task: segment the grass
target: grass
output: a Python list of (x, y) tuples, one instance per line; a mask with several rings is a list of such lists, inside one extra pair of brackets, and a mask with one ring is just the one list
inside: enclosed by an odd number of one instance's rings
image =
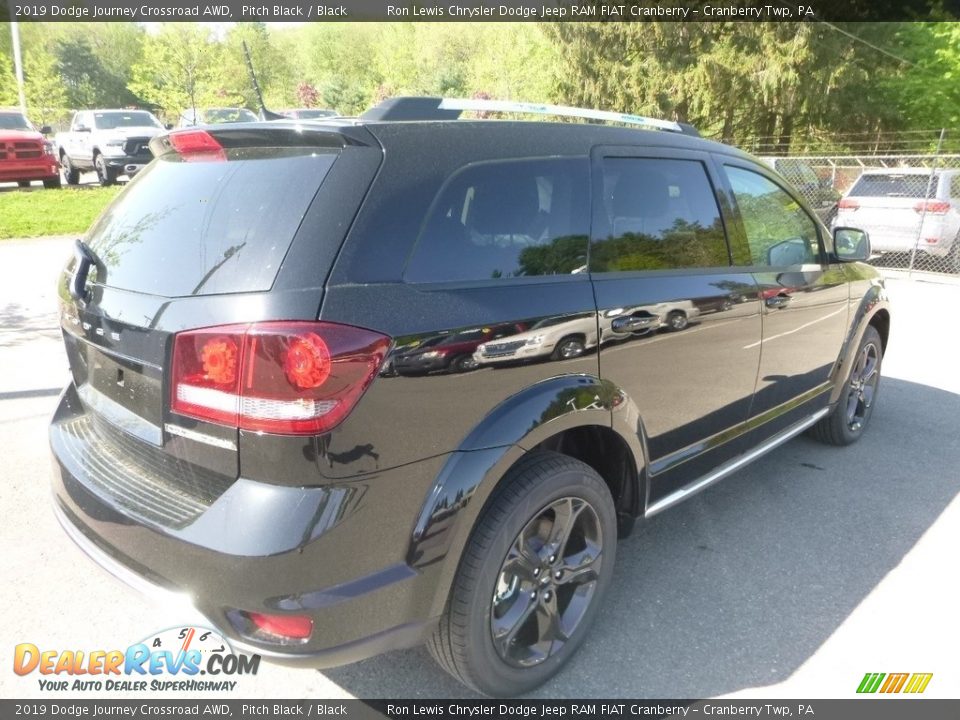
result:
[(62, 188), (58, 190), (36, 189), (29, 191), (10, 191), (0, 192), (0, 239), (34, 237), (52, 235), (82, 234), (120, 190), (119, 186), (105, 187)]

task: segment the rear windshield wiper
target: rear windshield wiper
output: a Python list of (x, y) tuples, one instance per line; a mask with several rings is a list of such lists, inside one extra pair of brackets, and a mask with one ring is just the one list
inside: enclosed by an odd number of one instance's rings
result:
[(86, 287), (90, 266), (100, 267), (100, 261), (95, 254), (79, 237), (74, 243), (74, 255), (77, 261), (73, 277), (69, 286), (69, 291), (72, 298), (77, 301), (84, 301), (88, 300), (89, 292)]

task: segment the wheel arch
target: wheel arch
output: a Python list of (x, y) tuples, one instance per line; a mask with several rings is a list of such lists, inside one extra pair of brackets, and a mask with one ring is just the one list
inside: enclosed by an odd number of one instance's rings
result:
[(831, 405), (839, 400), (840, 394), (848, 375), (860, 343), (868, 327), (874, 327), (881, 336), (881, 351), (885, 354), (889, 338), (890, 324), (890, 315), (889, 304), (884, 287), (880, 281), (874, 281), (861, 299), (853, 313), (849, 327), (849, 331), (831, 376), (833, 387), (830, 398)]
[(413, 530), (407, 561), (410, 566), (421, 571), (434, 573), (435, 596), (432, 600), (431, 615), (439, 615), (443, 609), (464, 549), (477, 522), (494, 492), (517, 462), (533, 451), (550, 450), (574, 457), (595, 469), (611, 490), (618, 513), (618, 524), (621, 534), (627, 534), (645, 505), (646, 493), (642, 443), (621, 431), (626, 425), (613, 417), (623, 402), (622, 392), (611, 383), (588, 375), (568, 375), (542, 381), (507, 399), (487, 415), (466, 438), (458, 450), (449, 456), (422, 507)]

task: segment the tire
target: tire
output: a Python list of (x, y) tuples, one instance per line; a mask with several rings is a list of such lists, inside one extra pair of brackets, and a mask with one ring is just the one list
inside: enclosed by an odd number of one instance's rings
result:
[(453, 372), (460, 373), (468, 372), (477, 368), (478, 364), (471, 355), (459, 355), (452, 360), (449, 367)]
[(80, 173), (73, 165), (69, 157), (66, 153), (61, 153), (61, 157), (60, 161), (63, 174), (65, 180), (68, 185), (79, 185)]
[(678, 310), (674, 310), (669, 312), (666, 318), (666, 325), (670, 331), (680, 331), (684, 329), (688, 326), (688, 318), (685, 312)]
[[(536, 452), (522, 459), (505, 477), (489, 501), (477, 523), (461, 559), (444, 614), (427, 647), (442, 668), (469, 687), (491, 696), (510, 697), (531, 691), (558, 672), (586, 638), (612, 578), (617, 538), (617, 523), (614, 503), (606, 484), (593, 469), (578, 460), (553, 452)], [(572, 518), (565, 540), (558, 544), (554, 542), (557, 518)], [(511, 574), (508, 565), (518, 570)]]
[(18, 181), (17, 183), (19, 188), (28, 188), (32, 185), (30, 181)]
[(58, 173), (57, 177), (45, 179), (44, 178), (43, 183), (44, 188), (49, 189), (58, 189), (62, 187), (61, 179)]
[(873, 326), (868, 326), (855, 355), (849, 376), (842, 389), (838, 403), (832, 412), (813, 426), (809, 432), (812, 437), (823, 443), (839, 446), (850, 445), (859, 439), (869, 422), (876, 404), (882, 365), (882, 342), (878, 332)]
[(555, 347), (551, 355), (551, 359), (556, 360), (571, 359), (579, 357), (586, 352), (585, 340), (580, 336), (568, 336), (561, 339)]
[(98, 153), (94, 157), (94, 164), (100, 186), (106, 187), (115, 184), (118, 174), (117, 170), (106, 165), (103, 155)]

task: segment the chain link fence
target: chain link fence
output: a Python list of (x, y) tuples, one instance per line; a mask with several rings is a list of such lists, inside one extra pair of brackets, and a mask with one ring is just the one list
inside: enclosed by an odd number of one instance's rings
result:
[(872, 263), (879, 266), (918, 272), (960, 275), (960, 154), (934, 153), (925, 154), (843, 155), (768, 157), (762, 158), (796, 187), (829, 228), (840, 226), (860, 228), (868, 232), (874, 254)]

